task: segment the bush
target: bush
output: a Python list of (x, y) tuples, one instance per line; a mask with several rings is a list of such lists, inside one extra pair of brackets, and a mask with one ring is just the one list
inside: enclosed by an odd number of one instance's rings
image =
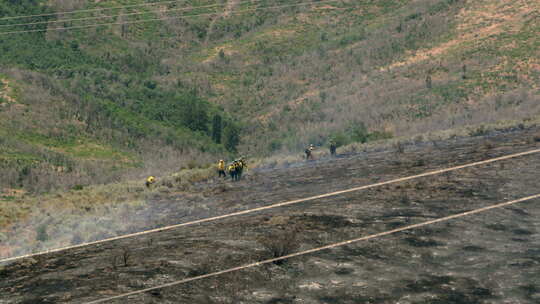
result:
[(413, 164), (413, 166), (418, 167), (425, 166), (426, 164), (424, 159), (420, 158), (416, 160), (415, 160)]
[(404, 153), (405, 149), (405, 144), (401, 141), (397, 141), (399, 142), (394, 143), (394, 145), (393, 145), (396, 152), (397, 153)]
[(337, 147), (343, 146), (348, 144), (350, 143), (350, 139), (343, 133), (341, 132), (337, 132), (330, 136), (331, 139), (335, 142)]
[(364, 123), (359, 123), (352, 126), (349, 131), (351, 140), (355, 142), (358, 142), (363, 143), (367, 142), (369, 137), (369, 133)]
[(484, 125), (481, 125), (475, 128), (469, 129), (469, 135), (472, 136), (483, 136), (487, 135), (489, 131)]
[(49, 238), (49, 236), (47, 232), (47, 225), (45, 224), (41, 224), (43, 225), (38, 226), (36, 230), (36, 240), (42, 242), (44, 242), (48, 240)]
[[(298, 240), (296, 231), (284, 231), (279, 233), (278, 233), (259, 239), (259, 243), (263, 246), (270, 258), (276, 258), (284, 256), (292, 253), (296, 251), (300, 246)], [(283, 264), (285, 260), (274, 261), (274, 264), (279, 265)]]
[(492, 142), (488, 140), (484, 141), (483, 145), (484, 149), (489, 150), (493, 149), (495, 146), (496, 145)]
[(281, 149), (282, 148), (282, 144), (280, 140), (276, 139), (273, 139), (269, 144), (269, 151), (274, 152)]
[(72, 190), (79, 191), (84, 189), (84, 186), (79, 184), (77, 184), (73, 186), (72, 189)]

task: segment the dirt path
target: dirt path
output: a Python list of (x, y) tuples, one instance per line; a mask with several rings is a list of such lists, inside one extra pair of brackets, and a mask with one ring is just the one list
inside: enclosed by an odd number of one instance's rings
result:
[(228, 17), (231, 13), (231, 12), (240, 2), (240, 0), (227, 0), (223, 13), (215, 16), (215, 17), (211, 22), (207, 30), (206, 39), (205, 37), (204, 45), (208, 45), (210, 37), (214, 30), (215, 24), (220, 18), (224, 18)]
[[(539, 189), (540, 155), (524, 157), (413, 181), (318, 200), (256, 214), (174, 230), (23, 260), (0, 268), (0, 303), (80, 303), (248, 263), (289, 252), (306, 249), (421, 222), (537, 193)], [(536, 200), (521, 204), (368, 242), (296, 258), (284, 263), (261, 267), (129, 298), (130, 303), (429, 303), (534, 303), (540, 301), (540, 202)], [(277, 202), (428, 171), (434, 169), (538, 148), (540, 144), (530, 139), (538, 130), (523, 130), (487, 138), (459, 139), (428, 145), (406, 147), (405, 152), (383, 151), (303, 164), (286, 169), (254, 171), (244, 181), (234, 184), (201, 185), (199, 200), (186, 201), (181, 198), (163, 197), (153, 204), (160, 209), (155, 220), (163, 225)]]
[(5, 101), (9, 103), (14, 103), (17, 101), (12, 97), (13, 93), (13, 89), (10, 86), (10, 84), (8, 80), (2, 79), (0, 77), (0, 101)]

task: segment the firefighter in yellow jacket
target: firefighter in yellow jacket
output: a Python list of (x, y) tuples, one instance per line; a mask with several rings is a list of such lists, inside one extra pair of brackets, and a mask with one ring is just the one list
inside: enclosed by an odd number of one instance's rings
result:
[(242, 177), (243, 171), (248, 169), (247, 168), (246, 162), (244, 157), (242, 157), (236, 161), (237, 171), (237, 178), (239, 181)]
[(150, 176), (146, 179), (146, 183), (145, 184), (147, 188), (150, 188), (151, 185), (155, 183), (155, 178), (154, 176)]
[(235, 164), (233, 163), (232, 163), (228, 166), (228, 170), (230, 177), (231, 175), (231, 181), (233, 181), (237, 180), (237, 169)]
[(225, 168), (225, 164), (224, 160), (220, 160), (218, 163), (217, 167), (218, 169), (218, 177), (226, 177)]

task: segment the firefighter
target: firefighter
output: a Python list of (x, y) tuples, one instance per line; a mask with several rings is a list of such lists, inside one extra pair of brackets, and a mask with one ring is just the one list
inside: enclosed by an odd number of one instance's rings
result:
[(333, 140), (331, 140), (330, 143), (330, 150), (331, 156), (335, 156), (336, 155), (336, 151), (337, 147), (336, 142)]
[(218, 171), (218, 177), (226, 177), (225, 168), (225, 164), (224, 160), (220, 160), (218, 163), (218, 167), (217, 165)]
[(228, 170), (229, 174), (231, 177), (231, 181), (235, 181), (237, 178), (237, 174), (236, 167), (234, 163), (234, 162), (230, 164), (229, 163)]
[(315, 145), (311, 144), (310, 145), (305, 151), (306, 156), (306, 160), (311, 160), (309, 159), (313, 160), (314, 159), (313, 156), (314, 146)]
[(241, 160), (235, 160), (234, 163), (236, 170), (236, 179), (237, 181), (241, 179), (243, 171), (243, 167), (241, 162), (239, 161)]
[(150, 176), (146, 179), (146, 183), (145, 184), (147, 188), (150, 188), (151, 185), (155, 183), (155, 178), (154, 176)]
[(240, 166), (241, 164), (242, 171), (246, 170), (247, 172), (247, 165), (246, 161), (244, 157), (241, 157), (239, 160)]

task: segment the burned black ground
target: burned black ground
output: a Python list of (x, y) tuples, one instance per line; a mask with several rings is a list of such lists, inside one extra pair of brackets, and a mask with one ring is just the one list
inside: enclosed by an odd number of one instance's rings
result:
[[(539, 185), (540, 155), (534, 154), (486, 165), (311, 201), (243, 216), (25, 259), (0, 267), (0, 303), (80, 303), (245, 264), (264, 259), (413, 224), (538, 193)], [(538, 199), (519, 204), (300, 257), (122, 299), (115, 303), (439, 303), (540, 303), (540, 207)], [(198, 199), (173, 194), (157, 197), (153, 205), (159, 211), (150, 226), (155, 227), (353, 187), (538, 148), (540, 144), (533, 139), (537, 128), (498, 134), (489, 138), (478, 137), (405, 147), (404, 151), (382, 150), (296, 165), (286, 169), (266, 169), (249, 172), (245, 180), (238, 183), (220, 182), (201, 184)]]

